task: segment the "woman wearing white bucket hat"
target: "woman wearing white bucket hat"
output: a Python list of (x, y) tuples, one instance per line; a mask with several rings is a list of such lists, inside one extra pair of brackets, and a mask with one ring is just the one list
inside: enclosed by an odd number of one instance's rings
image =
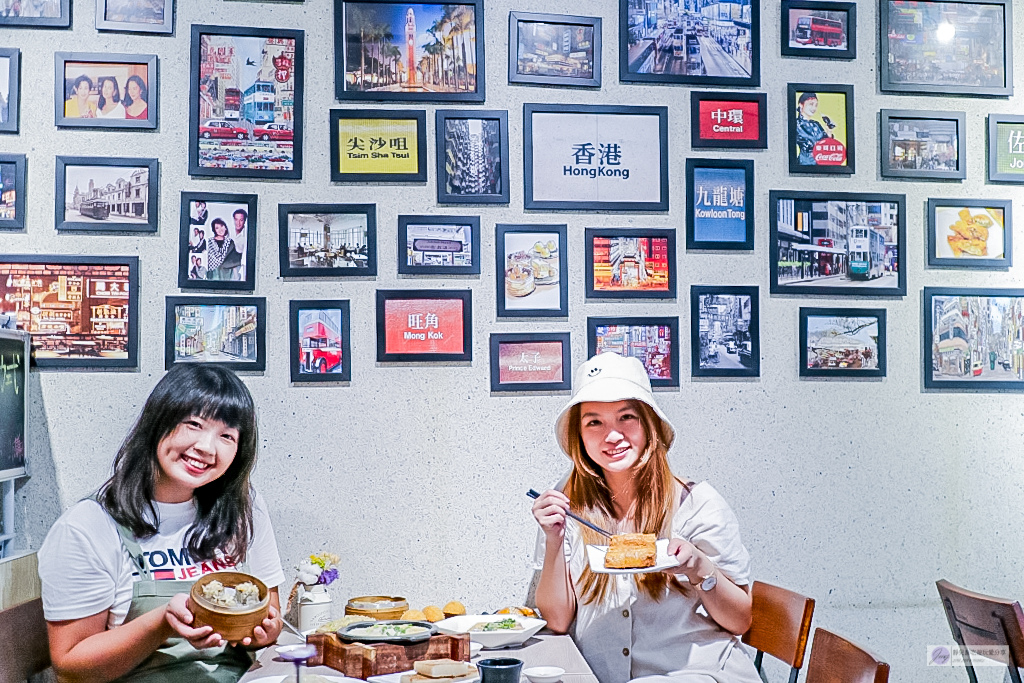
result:
[[(541, 575), (536, 594), (537, 604), (552, 630), (565, 633), (575, 622), (574, 639), (601, 683), (621, 683), (637, 679), (678, 683), (760, 683), (760, 679), (738, 637), (750, 626), (749, 556), (740, 539), (735, 513), (709, 483), (690, 484), (672, 474), (666, 457), (676, 432), (654, 400), (647, 372), (638, 359), (605, 352), (590, 359), (576, 371), (573, 396), (555, 421), (558, 444), (573, 462), (573, 469), (561, 485), (540, 495), (532, 509), (539, 526), (537, 562)], [(616, 575), (591, 572), (584, 545), (606, 543), (601, 535), (566, 517), (570, 508), (599, 526), (617, 533), (642, 532), (670, 538), (669, 551), (680, 564), (663, 572)]]

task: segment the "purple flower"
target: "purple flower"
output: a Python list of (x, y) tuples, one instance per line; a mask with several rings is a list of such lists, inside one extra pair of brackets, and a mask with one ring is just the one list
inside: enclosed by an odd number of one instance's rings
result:
[(338, 570), (335, 568), (330, 568), (324, 570), (320, 575), (317, 582), (318, 584), (328, 585), (338, 578)]

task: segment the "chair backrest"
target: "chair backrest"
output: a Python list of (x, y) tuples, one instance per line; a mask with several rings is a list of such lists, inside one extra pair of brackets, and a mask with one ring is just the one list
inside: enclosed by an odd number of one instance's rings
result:
[[(981, 648), (1008, 648), (1008, 667), (1011, 681), (1021, 683), (1018, 667), (1024, 667), (1024, 613), (1019, 602), (994, 597), (962, 589), (945, 580), (939, 580), (936, 584), (954, 639), (960, 647), (975, 652)], [(964, 658), (969, 678), (973, 683), (977, 680), (968, 653)]]
[(50, 666), (50, 661), (47, 628), (44, 616), (41, 598), (36, 598), (12, 607), (0, 611), (0, 646), (3, 650), (3, 656), (0, 656), (0, 683), (22, 683), (32, 675), (41, 672)]
[(814, 635), (805, 683), (888, 683), (890, 667), (867, 650), (839, 636), (821, 628), (816, 628)]
[(803, 664), (815, 602), (810, 598), (777, 586), (755, 581), (752, 586), (752, 618), (751, 627), (742, 637), (743, 642), (756, 649), (755, 665), (764, 680), (761, 664), (763, 654), (767, 653), (791, 666), (789, 682), (794, 683)]

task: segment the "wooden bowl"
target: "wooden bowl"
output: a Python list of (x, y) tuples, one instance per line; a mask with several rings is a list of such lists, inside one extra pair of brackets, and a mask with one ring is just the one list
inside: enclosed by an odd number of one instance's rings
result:
[[(204, 575), (194, 583), (190, 592), (190, 609), (193, 615), (193, 628), (209, 625), (227, 642), (237, 642), (253, 635), (253, 630), (266, 618), (269, 608), (269, 592), (267, 586), (255, 576), (239, 572), (229, 571), (220, 571)], [(231, 609), (214, 605), (203, 597), (203, 586), (214, 580), (220, 581), (223, 585), (233, 587), (248, 581), (256, 585), (259, 590), (260, 601), (257, 605), (241, 609)]]
[(358, 596), (350, 599), (345, 608), (345, 614), (371, 617), (377, 620), (397, 620), (410, 608), (407, 601), (404, 597), (386, 596)]

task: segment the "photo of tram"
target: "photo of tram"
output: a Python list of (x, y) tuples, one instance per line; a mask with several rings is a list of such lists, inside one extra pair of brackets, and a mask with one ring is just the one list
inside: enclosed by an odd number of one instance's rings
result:
[(883, 276), (885, 272), (886, 253), (885, 242), (882, 234), (867, 226), (854, 226), (849, 229), (848, 238), (849, 250), (848, 254), (849, 272), (851, 279), (873, 279)]

